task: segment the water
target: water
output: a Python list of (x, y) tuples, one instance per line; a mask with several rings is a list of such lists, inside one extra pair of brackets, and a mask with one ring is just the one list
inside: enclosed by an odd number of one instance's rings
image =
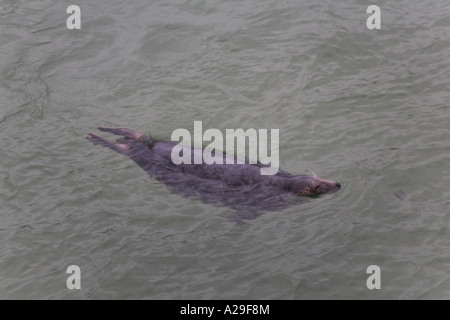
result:
[[(53, 0), (31, 1), (1, 1), (0, 8), (0, 299), (131, 299), (450, 299), (449, 173), (450, 147), (449, 75), (450, 71), (450, 6), (448, 1), (381, 1), (381, 30), (367, 30), (367, 4), (363, 1), (189, 1), (76, 1), (81, 8), (81, 30), (66, 30), (67, 4)], [(167, 140), (177, 127), (192, 130), (194, 121), (203, 121), (204, 128), (280, 128), (280, 162), (283, 170), (299, 174), (314, 170), (320, 177), (341, 182), (343, 188), (337, 193), (262, 216), (241, 225), (228, 222), (232, 209), (214, 206), (173, 194), (163, 185), (151, 179), (128, 158), (89, 143), (82, 137), (99, 126), (124, 126)], [(67, 266), (75, 264), (81, 268), (81, 290), (66, 289)], [(381, 270), (381, 290), (369, 290), (366, 285), (368, 265), (378, 265)]]

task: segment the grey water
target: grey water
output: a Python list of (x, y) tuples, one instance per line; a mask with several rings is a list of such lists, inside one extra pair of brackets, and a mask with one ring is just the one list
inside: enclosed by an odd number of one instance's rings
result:
[[(367, 29), (367, 2), (358, 0), (322, 1), (176, 1), (170, 0), (72, 1), (81, 8), (81, 30), (69, 30), (66, 25), (68, 2), (52, 0), (0, 1), (0, 299), (450, 299), (450, 2), (441, 0), (376, 1), (381, 10), (381, 30)], [(239, 225), (228, 221), (233, 209), (173, 194), (165, 185), (153, 180), (127, 157), (89, 143), (82, 137), (99, 126), (126, 127), (168, 140), (177, 127), (192, 130), (194, 121), (202, 121), (205, 128), (279, 129), (280, 167), (293, 174), (306, 174), (312, 169), (319, 177), (341, 182), (341, 191), (278, 211), (269, 212)], [(80, 266), (81, 289), (69, 290), (66, 284), (70, 264)], [(369, 290), (367, 268), (372, 265), (380, 266), (381, 288)]]

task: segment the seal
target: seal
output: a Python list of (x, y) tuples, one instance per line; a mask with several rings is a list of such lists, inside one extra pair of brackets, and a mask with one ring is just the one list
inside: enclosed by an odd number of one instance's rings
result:
[[(280, 169), (276, 175), (260, 175), (261, 164), (249, 164), (247, 158), (243, 164), (205, 164), (174, 164), (171, 157), (172, 150), (177, 143), (172, 141), (154, 140), (149, 136), (133, 130), (122, 128), (112, 128), (98, 127), (100, 131), (122, 136), (114, 142), (108, 140), (94, 133), (89, 133), (85, 138), (94, 144), (109, 148), (119, 153), (127, 156), (139, 165), (148, 175), (165, 184), (173, 192), (188, 197), (195, 197), (206, 203), (223, 204), (237, 211), (232, 220), (237, 221), (254, 218), (263, 212), (280, 210), (293, 203), (307, 201), (308, 198), (338, 191), (341, 187), (340, 183), (310, 175), (292, 175)], [(192, 158), (196, 151), (192, 146)], [(293, 195), (299, 195), (304, 197), (297, 197)]]

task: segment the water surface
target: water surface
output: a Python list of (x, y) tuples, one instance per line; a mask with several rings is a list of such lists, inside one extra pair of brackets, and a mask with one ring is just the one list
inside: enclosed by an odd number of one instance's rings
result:
[[(66, 30), (67, 4), (56, 0), (3, 1), (0, 5), (0, 298), (7, 299), (446, 299), (450, 298), (449, 176), (450, 146), (449, 76), (450, 72), (450, 4), (446, 1), (381, 1), (381, 30), (367, 30), (365, 1), (192, 1), (76, 1), (81, 8), (81, 30)], [(82, 137), (99, 126), (129, 127), (166, 140), (177, 127), (192, 130), (194, 121), (202, 121), (204, 128), (279, 128), (281, 168), (294, 174), (309, 173), (309, 167), (322, 178), (339, 181), (344, 187), (337, 193), (264, 215), (242, 225), (228, 222), (232, 209), (174, 195), (164, 185), (152, 180), (128, 158), (89, 143)], [(67, 290), (65, 269), (72, 263), (81, 267), (81, 290)], [(381, 290), (367, 290), (367, 266), (375, 264), (381, 268)]]

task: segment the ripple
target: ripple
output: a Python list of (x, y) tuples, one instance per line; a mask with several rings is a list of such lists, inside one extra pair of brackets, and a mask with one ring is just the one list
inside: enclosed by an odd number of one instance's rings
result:
[[(448, 257), (449, 153), (449, 66), (448, 1), (423, 1), (405, 14), (405, 0), (383, 5), (382, 30), (370, 31), (365, 26), (365, 7), (359, 4), (328, 1), (317, 3), (242, 1), (237, 8), (234, 3), (214, 2), (134, 1), (133, 6), (102, 1), (82, 5), (82, 30), (76, 33), (65, 30), (65, 5), (49, 0), (11, 3), (1, 8), (0, 78), (0, 199), (3, 207), (0, 216), (0, 267), (3, 276), (0, 297), (10, 299), (135, 299), (449, 299)], [(168, 139), (175, 128), (192, 128), (194, 120), (202, 120), (205, 128), (257, 128), (280, 129), (281, 168), (299, 174), (311, 167), (319, 176), (341, 182), (341, 191), (238, 225), (226, 221), (234, 211), (178, 196), (144, 173), (128, 159), (86, 143), (82, 136), (100, 126), (124, 126), (152, 134), (155, 138)], [(66, 268), (73, 263), (81, 266), (83, 291), (75, 292), (65, 289)], [(365, 284), (368, 265), (379, 264), (382, 274), (382, 290), (368, 290)]]

